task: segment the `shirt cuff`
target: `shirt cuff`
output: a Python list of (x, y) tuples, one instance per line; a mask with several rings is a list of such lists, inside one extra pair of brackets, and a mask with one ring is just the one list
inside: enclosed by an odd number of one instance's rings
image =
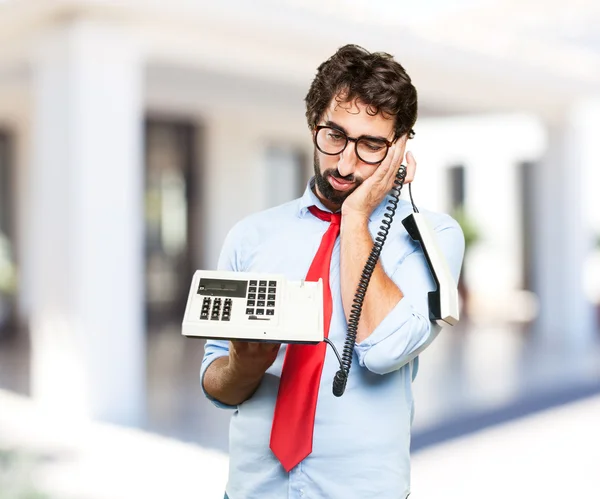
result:
[(374, 373), (383, 374), (397, 370), (414, 358), (413, 354), (419, 351), (421, 346), (426, 343), (431, 331), (431, 321), (418, 312), (405, 295), (368, 337), (360, 343), (354, 344), (360, 367), (365, 367)]

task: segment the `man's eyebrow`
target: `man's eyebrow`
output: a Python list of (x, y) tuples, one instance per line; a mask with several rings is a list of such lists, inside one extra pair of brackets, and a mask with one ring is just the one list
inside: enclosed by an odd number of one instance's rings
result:
[(346, 130), (341, 126), (334, 122), (333, 121), (327, 120), (325, 123), (326, 126), (334, 128), (343, 132), (347, 134)]
[[(325, 125), (341, 131), (348, 135), (347, 131), (341, 126), (334, 122), (329, 120), (325, 121)], [(386, 142), (389, 140), (385, 137), (368, 135), (364, 135), (360, 137), (363, 137), (369, 139), (379, 140), (380, 141)]]

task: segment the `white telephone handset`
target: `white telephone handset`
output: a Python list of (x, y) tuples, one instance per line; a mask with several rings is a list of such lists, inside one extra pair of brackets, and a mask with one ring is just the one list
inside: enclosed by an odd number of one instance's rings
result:
[(322, 279), (317, 282), (299, 281), (290, 281), (280, 274), (199, 270), (194, 273), (188, 297), (182, 328), (182, 334), (189, 337), (294, 343), (317, 343), (324, 340), (323, 319)]

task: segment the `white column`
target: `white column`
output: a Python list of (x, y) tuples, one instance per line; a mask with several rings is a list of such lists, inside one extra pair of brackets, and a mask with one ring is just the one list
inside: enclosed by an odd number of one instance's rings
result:
[(140, 424), (145, 410), (145, 352), (143, 310), (143, 178), (141, 149), (142, 133), (142, 62), (133, 40), (115, 27), (77, 20), (47, 34), (41, 42), (34, 61), (33, 82), (33, 154), (30, 181), (31, 225), (29, 257), (32, 271), (32, 391), (36, 398), (67, 415), (77, 415), (122, 424)]
[(207, 215), (205, 219), (207, 236), (202, 243), (205, 247), (205, 266), (210, 269), (216, 266), (223, 242), (227, 234), (234, 224), (251, 213), (264, 209), (266, 205), (266, 185), (264, 171), (263, 145), (256, 136), (259, 130), (245, 114), (233, 117), (213, 115), (210, 119), (207, 129), (207, 168), (204, 178), (205, 187), (202, 192), (206, 198), (206, 207)]
[(574, 106), (566, 112), (560, 122), (548, 124), (548, 149), (544, 160), (535, 165), (533, 174), (534, 218), (534, 232), (533, 236), (535, 289), (540, 301), (540, 313), (534, 329), (537, 338), (547, 344), (571, 351), (578, 351), (589, 347), (595, 339), (595, 322), (592, 304), (584, 289), (584, 279), (585, 263), (591, 249), (592, 235), (589, 224), (589, 206), (585, 197), (589, 180), (586, 176), (591, 169), (593, 158), (592, 149), (598, 153), (597, 132), (600, 122), (598, 107), (591, 109), (584, 103)]

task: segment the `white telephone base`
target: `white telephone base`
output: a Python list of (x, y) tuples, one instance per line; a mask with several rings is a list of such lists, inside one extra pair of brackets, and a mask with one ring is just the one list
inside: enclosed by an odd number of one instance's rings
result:
[(181, 331), (184, 336), (213, 339), (260, 341), (283, 343), (317, 343), (324, 340), (323, 321), (323, 302), (322, 279), (317, 282), (301, 281), (288, 281), (284, 276), (277, 274), (242, 272), (197, 270), (194, 274), (189, 293)]

